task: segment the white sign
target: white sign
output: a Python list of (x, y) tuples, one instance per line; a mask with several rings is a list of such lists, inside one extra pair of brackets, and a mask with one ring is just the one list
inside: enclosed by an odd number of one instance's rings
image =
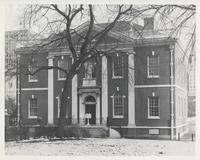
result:
[(149, 134), (156, 135), (160, 134), (159, 133), (159, 129), (149, 129)]
[(85, 118), (91, 118), (91, 114), (90, 113), (86, 113), (85, 116)]

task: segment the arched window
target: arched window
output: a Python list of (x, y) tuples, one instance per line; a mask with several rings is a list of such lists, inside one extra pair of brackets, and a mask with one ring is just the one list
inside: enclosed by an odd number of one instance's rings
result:
[(113, 118), (123, 118), (124, 116), (124, 100), (125, 96), (123, 96), (119, 91), (115, 93), (114, 92), (113, 99)]

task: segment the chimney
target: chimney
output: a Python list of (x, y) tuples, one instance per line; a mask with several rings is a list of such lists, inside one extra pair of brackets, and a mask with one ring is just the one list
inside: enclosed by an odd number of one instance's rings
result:
[(154, 28), (154, 18), (152, 17), (146, 17), (148, 18), (144, 18), (144, 30), (153, 30)]

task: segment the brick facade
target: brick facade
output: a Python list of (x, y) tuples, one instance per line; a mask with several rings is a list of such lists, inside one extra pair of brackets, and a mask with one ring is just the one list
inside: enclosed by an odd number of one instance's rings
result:
[[(109, 57), (99, 56), (94, 60), (95, 64), (94, 70), (95, 76), (89, 79), (85, 79), (85, 70), (83, 66), (75, 79), (73, 78), (70, 99), (70, 107), (67, 112), (68, 125), (75, 123), (79, 123), (81, 125), (85, 125), (85, 114), (92, 104), (95, 108), (95, 113), (92, 113), (95, 118), (94, 123), (96, 125), (108, 125), (114, 128), (121, 128), (126, 136), (129, 137), (151, 136), (151, 132), (156, 137), (163, 136), (169, 138), (173, 126), (175, 130), (172, 134), (177, 135), (178, 132), (184, 132), (178, 126), (186, 124), (186, 114), (180, 114), (180, 109), (184, 111), (183, 105), (180, 106), (179, 99), (180, 96), (187, 101), (186, 97), (187, 91), (185, 85), (188, 83), (183, 83), (180, 86), (177, 75), (179, 73), (177, 69), (177, 58), (176, 41), (165, 38), (161, 39), (152, 39), (141, 42), (130, 42), (120, 39), (120, 43), (116, 36), (111, 35), (102, 42), (102, 48), (106, 49), (110, 48), (109, 43), (115, 43), (119, 50), (113, 53)], [(28, 74), (21, 74), (21, 113), (23, 116), (23, 123), (30, 125), (36, 124), (37, 119), (28, 119), (28, 98), (33, 95), (38, 98), (38, 116), (42, 117), (43, 124), (49, 124), (50, 116), (48, 119), (49, 101), (53, 102), (52, 124), (57, 126), (58, 114), (58, 97), (62, 90), (64, 80), (58, 80), (58, 71), (54, 70), (51, 72), (44, 70), (38, 73), (38, 82), (28, 82)], [(67, 56), (71, 58), (67, 49), (59, 49), (49, 52), (47, 50), (41, 53), (35, 55), (26, 53), (30, 51), (26, 48), (22, 48), (17, 51), (21, 56), (21, 64), (25, 62), (25, 67), (33, 56), (40, 66), (48, 65), (49, 57), (52, 57), (54, 67), (58, 65), (58, 59), (62, 56)], [(159, 77), (148, 77), (148, 56), (150, 56), (154, 53), (159, 56)], [(159, 101), (159, 118), (149, 118), (149, 97), (154, 97), (158, 95)], [(123, 77), (113, 77), (113, 58), (118, 54), (123, 57)], [(123, 112), (122, 116), (114, 117), (113, 109), (114, 95), (119, 92), (122, 96), (123, 100)], [(51, 73), (53, 81), (51, 87), (48, 82), (50, 74)], [(86, 101), (89, 96), (94, 97), (94, 102)], [(49, 98), (49, 94), (53, 91), (53, 100)], [(134, 76), (132, 78), (129, 73), (132, 69)], [(175, 50), (171, 51), (170, 47), (175, 45)], [(133, 64), (132, 68), (128, 65), (132, 63)], [(174, 113), (174, 118), (172, 121), (173, 111)], [(179, 106), (179, 110), (177, 112), (177, 106)], [(69, 61), (71, 65), (73, 60)], [(133, 83), (132, 89), (130, 83)], [(105, 70), (101, 69), (106, 66)], [(134, 59), (131, 59), (131, 54)], [(104, 62), (106, 58), (106, 64)], [(75, 103), (72, 99), (75, 99)]]

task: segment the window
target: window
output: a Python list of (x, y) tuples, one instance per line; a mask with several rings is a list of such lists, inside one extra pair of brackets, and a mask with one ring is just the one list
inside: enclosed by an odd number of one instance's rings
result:
[(31, 98), (30, 98), (28, 102), (29, 104), (28, 103), (29, 109), (29, 113), (28, 117), (31, 118), (37, 118), (38, 113), (37, 98), (33, 97)]
[[(68, 60), (70, 59), (69, 56), (61, 56), (59, 60), (58, 61), (58, 67), (59, 67), (66, 70), (67, 72), (69, 69), (70, 62), (69, 64), (70, 61)], [(66, 79), (66, 75), (65, 72), (64, 72), (60, 70), (58, 70), (58, 80), (65, 80)]]
[(147, 57), (147, 64), (148, 78), (158, 78), (159, 76), (159, 56), (157, 55), (155, 55), (154, 51), (152, 51), (152, 55)]
[(148, 97), (148, 117), (149, 119), (154, 118), (152, 119), (156, 118), (159, 118), (160, 116), (160, 110), (159, 101), (159, 97), (157, 96), (150, 96), (152, 97)]
[(118, 92), (114, 94), (113, 97), (113, 117), (116, 118), (123, 118), (124, 114), (124, 100), (125, 96), (122, 95)]
[[(38, 68), (38, 66), (37, 62), (31, 62), (33, 63), (29, 65), (29, 71), (30, 73), (34, 73)], [(38, 75), (36, 72), (34, 75), (30, 75), (29, 73), (29, 80), (28, 78), (29, 82), (37, 82), (38, 80)]]
[(124, 67), (124, 59), (122, 55), (117, 54), (113, 59), (113, 78), (122, 78), (123, 77)]

